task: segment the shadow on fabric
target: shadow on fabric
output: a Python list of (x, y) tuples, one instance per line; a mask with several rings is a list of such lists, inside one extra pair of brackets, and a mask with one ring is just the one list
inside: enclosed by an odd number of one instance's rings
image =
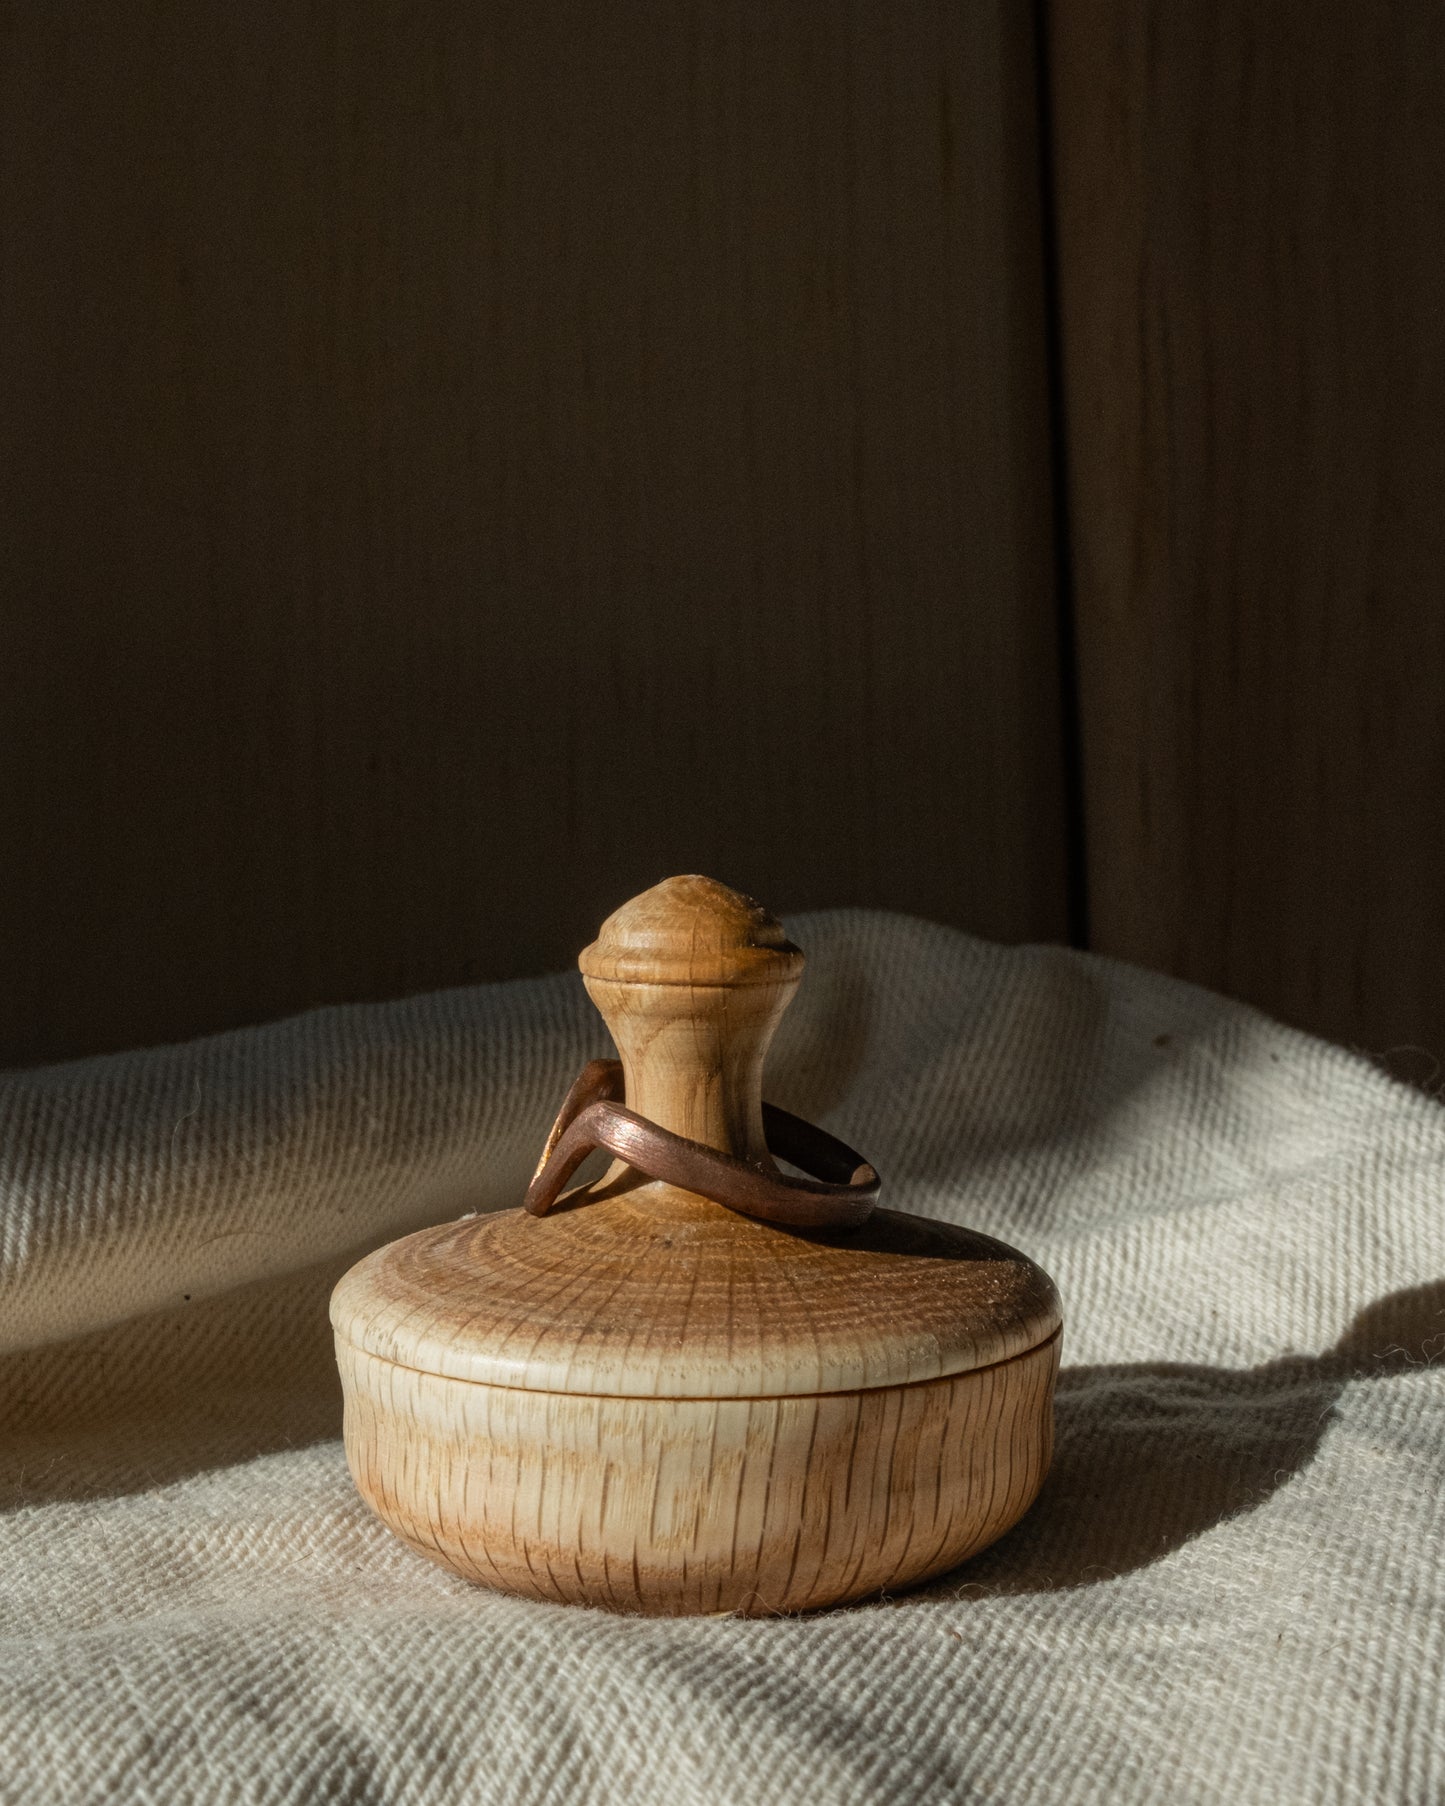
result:
[(341, 1399), (326, 1305), (343, 1262), (332, 1262), (126, 1322), (64, 1342), (0, 1356), (0, 1511), (147, 1492), (202, 1472), (341, 1435)]
[(1066, 1368), (1059, 1379), (1055, 1462), (1039, 1500), (1022, 1522), (989, 1550), (926, 1589), (956, 1597), (1063, 1590), (1109, 1580), (1157, 1561), (1229, 1518), (1257, 1507), (1313, 1460), (1346, 1384), (1391, 1377), (1445, 1357), (1445, 1279), (1388, 1295), (1363, 1310), (1331, 1349), (1317, 1357), (1284, 1357), (1247, 1371), (1168, 1363)]

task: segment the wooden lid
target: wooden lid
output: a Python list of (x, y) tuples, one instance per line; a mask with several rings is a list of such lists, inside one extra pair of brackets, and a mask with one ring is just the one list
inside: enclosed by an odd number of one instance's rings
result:
[(465, 1380), (552, 1392), (664, 1397), (757, 1397), (848, 1391), (910, 1383), (991, 1365), (1045, 1342), (1060, 1326), (1058, 1299), (1048, 1278), (1020, 1253), (979, 1234), (882, 1208), (856, 1230), (801, 1233), (757, 1223), (706, 1202), (655, 1196), (668, 1188), (642, 1187), (642, 1194), (537, 1218), (515, 1211), (468, 1219), (417, 1233), (372, 1254), (345, 1277), (333, 1298), (332, 1319), (344, 1339), (384, 1360)]
[[(332, 1319), (342, 1339), (384, 1360), (464, 1380), (548, 1392), (651, 1397), (771, 1397), (892, 1387), (989, 1366), (1047, 1342), (1061, 1323), (1057, 1296), (1047, 1276), (1026, 1257), (985, 1235), (881, 1208), (857, 1228), (808, 1232), (762, 1223), (618, 1164), (547, 1217), (509, 1211), (430, 1228), (379, 1250), (351, 1269), (333, 1294)], [(671, 879), (612, 915), (581, 961), (589, 990), (610, 1023), (623, 1062), (627, 1104), (666, 1128), (774, 1171), (761, 1129), (761, 1068), (768, 1040), (800, 977), (802, 957), (762, 907), (706, 878)]]

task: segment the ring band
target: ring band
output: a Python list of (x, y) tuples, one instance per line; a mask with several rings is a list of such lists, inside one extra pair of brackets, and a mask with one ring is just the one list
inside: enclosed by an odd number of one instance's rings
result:
[(880, 1191), (880, 1178), (868, 1161), (821, 1129), (766, 1102), (762, 1106), (764, 1131), (769, 1151), (813, 1176), (802, 1180), (763, 1168), (676, 1134), (625, 1107), (622, 1062), (601, 1059), (588, 1064), (571, 1087), (550, 1132), (523, 1206), (538, 1217), (552, 1209), (574, 1171), (593, 1149), (604, 1148), (650, 1178), (675, 1185), (749, 1217), (791, 1226), (812, 1228), (857, 1226), (872, 1213)]

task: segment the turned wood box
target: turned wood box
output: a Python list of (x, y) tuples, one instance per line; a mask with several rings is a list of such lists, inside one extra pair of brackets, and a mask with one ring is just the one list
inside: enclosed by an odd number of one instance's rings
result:
[[(366, 1257), (343, 1278), (332, 1299), (350, 1468), (366, 1501), (410, 1546), (467, 1578), (522, 1595), (650, 1613), (790, 1613), (914, 1584), (952, 1568), (1005, 1532), (1033, 1502), (1049, 1463), (1061, 1313), (1052, 1283), (1026, 1256), (979, 1233), (873, 1204), (877, 1179), (861, 1162), (849, 1184), (786, 1178), (760, 1094), (766, 1042), (801, 976), (802, 957), (762, 908), (705, 878), (672, 879), (615, 913), (580, 961), (588, 989), (610, 1024), (621, 1058), (618, 1104), (592, 1106), (610, 1145), (673, 1174), (660, 1179), (619, 1156), (603, 1178), (560, 1197), (538, 1177), (547, 1207), (468, 1217), (409, 1236)], [(724, 1203), (678, 1182), (679, 1174), (744, 1202)]]

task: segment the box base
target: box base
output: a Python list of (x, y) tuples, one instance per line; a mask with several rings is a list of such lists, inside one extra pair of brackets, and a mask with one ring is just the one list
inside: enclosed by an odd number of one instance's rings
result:
[(346, 1400), (345, 1441), (350, 1468), (363, 1497), (395, 1533), (420, 1553), (472, 1581), (529, 1597), (653, 1615), (792, 1613), (850, 1601), (938, 1576), (981, 1550), (1016, 1523), (1036, 1497), (1049, 1466), (1059, 1342), (1059, 1336), (995, 1365), (931, 1381), (859, 1392), (749, 1399), (607, 1397), (506, 1388), (414, 1371), (337, 1342)]

